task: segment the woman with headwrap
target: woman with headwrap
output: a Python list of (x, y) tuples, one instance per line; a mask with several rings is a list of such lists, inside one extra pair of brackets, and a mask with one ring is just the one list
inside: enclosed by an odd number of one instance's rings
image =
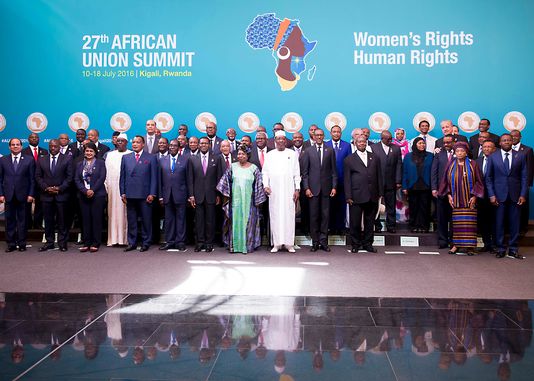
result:
[(484, 194), (484, 187), (482, 173), (476, 162), (467, 157), (469, 149), (467, 143), (463, 142), (457, 142), (453, 147), (455, 155), (448, 164), (439, 189), (439, 196), (447, 196), (452, 209), (452, 246), (448, 254), (455, 254), (460, 251), (472, 256), (477, 245), (477, 218), (476, 201), (477, 197), (483, 198)]
[(395, 131), (395, 136), (393, 139), (392, 143), (400, 147), (401, 151), (401, 155), (403, 159), (409, 151), (409, 143), (407, 139), (406, 138), (406, 134), (404, 129), (402, 128), (397, 128)]
[(402, 185), (403, 193), (408, 196), (410, 214), (409, 223), (412, 232), (423, 232), (427, 233), (429, 229), (430, 218), (431, 185), (430, 181), (431, 169), (433, 158), (433, 154), (426, 151), (426, 144), (423, 138), (417, 136), (412, 143), (412, 151), (406, 155), (403, 164), (403, 183)]
[(245, 144), (238, 147), (237, 157), (238, 161), (232, 164), (226, 171), (219, 182), (217, 188), (224, 197), (223, 208), (225, 219), (223, 226), (223, 237), (224, 243), (228, 245), (230, 252), (246, 254), (253, 251), (261, 245), (261, 240), (259, 220), (259, 205), (267, 200), (263, 189), (263, 185), (260, 171), (255, 164), (248, 162), (250, 154), (250, 150)]

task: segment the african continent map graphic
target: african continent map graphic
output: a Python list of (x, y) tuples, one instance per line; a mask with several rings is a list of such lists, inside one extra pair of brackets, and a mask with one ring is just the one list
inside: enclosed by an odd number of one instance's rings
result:
[[(306, 58), (309, 53), (313, 51), (318, 41), (310, 42), (305, 36), (299, 25), (299, 20), (292, 20), (285, 18), (282, 20), (276, 17), (274, 13), (269, 13), (256, 16), (252, 22), (247, 28), (246, 33), (246, 41), (251, 48), (256, 49), (266, 49), (272, 51), (272, 55), (276, 62), (275, 73), (279, 84), (282, 91), (289, 91), (293, 89), (301, 78), (301, 74), (306, 70)], [(316, 69), (315, 65), (308, 70), (307, 77), (309, 81), (313, 80)]]

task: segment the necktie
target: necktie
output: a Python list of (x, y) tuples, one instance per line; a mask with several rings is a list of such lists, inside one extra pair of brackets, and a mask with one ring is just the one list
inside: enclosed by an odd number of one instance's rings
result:
[(212, 138), (210, 138), (210, 146), (213, 150), (214, 146), (214, 139)]
[(67, 149), (65, 147), (61, 147), (60, 149), (60, 153), (63, 154), (65, 153), (65, 149)]
[(138, 153), (137, 152), (135, 156), (136, 158), (136, 163), (138, 163), (139, 162), (140, 154)]
[(36, 160), (37, 162), (38, 155), (38, 151), (36, 147), (34, 149), (34, 154), (33, 154), (35, 162)]
[(509, 154), (507, 151), (505, 154), (504, 165), (506, 169), (506, 172), (508, 175), (510, 171), (510, 167)]
[(321, 165), (322, 163), (322, 154), (321, 145), (317, 145), (317, 150), (320, 160)]
[(340, 143), (336, 142), (335, 143), (335, 150), (338, 151), (339, 150), (339, 146), (337, 145)]
[(180, 148), (178, 152), (178, 156), (181, 156), (182, 152), (182, 148)]
[(452, 156), (452, 154), (450, 151), (447, 153), (448, 159), (448, 161), (450, 161)]
[(82, 143), (78, 143), (78, 150), (81, 151), (82, 151)]
[(226, 168), (228, 169), (230, 167), (229, 156), (226, 156)]
[(17, 172), (18, 166), (18, 158), (16, 155), (13, 160), (14, 171)]
[(483, 164), (483, 174), (486, 175), (486, 173), (487, 159), (488, 158), (484, 157)]
[(260, 166), (263, 167), (264, 163), (264, 153), (263, 149), (260, 149)]
[(52, 159), (51, 166), (50, 170), (51, 168), (51, 174), (53, 175), (55, 174), (56, 164), (56, 156), (53, 156)]
[(172, 157), (171, 172), (174, 173), (175, 169), (176, 158), (174, 157)]
[(206, 175), (207, 169), (207, 160), (205, 155), (203, 155), (202, 160), (202, 166), (204, 175)]
[(152, 153), (153, 145), (153, 137), (150, 136), (149, 139), (149, 145), (148, 149), (149, 153)]

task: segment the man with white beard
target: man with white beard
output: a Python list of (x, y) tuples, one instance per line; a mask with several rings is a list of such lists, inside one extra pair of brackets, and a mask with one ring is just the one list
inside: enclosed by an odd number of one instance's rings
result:
[(299, 198), (300, 186), (301, 179), (298, 158), (296, 152), (286, 148), (286, 133), (282, 130), (278, 130), (275, 136), (275, 143), (276, 149), (269, 151), (266, 156), (262, 171), (264, 189), (269, 198), (269, 206), (271, 237), (271, 242), (273, 246), (271, 253), (277, 253), (283, 245), (291, 253), (295, 252), (294, 244), (295, 234), (295, 205)]
[(107, 153), (105, 162), (106, 166), (106, 177), (105, 184), (108, 196), (108, 233), (107, 246), (118, 245), (127, 245), (127, 228), (126, 205), (122, 202), (119, 187), (120, 172), (122, 156), (131, 152), (127, 147), (128, 140), (126, 133), (122, 133), (117, 136), (116, 145), (117, 149)]

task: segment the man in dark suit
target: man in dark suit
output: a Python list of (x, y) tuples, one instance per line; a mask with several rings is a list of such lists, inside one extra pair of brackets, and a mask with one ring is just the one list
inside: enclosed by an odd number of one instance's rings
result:
[(436, 151), (435, 149), (436, 154), (442, 147), (443, 147), (444, 143), (443, 141), (445, 136), (450, 134), (453, 138), (453, 146), (457, 141), (462, 141), (468, 143), (468, 141), (466, 137), (462, 135), (454, 134), (453, 133), (453, 125), (451, 120), (444, 120), (440, 123), (443, 134), (443, 137), (438, 139), (435, 144)]
[(220, 152), (220, 144), (223, 140), (221, 138), (216, 136), (217, 129), (217, 125), (213, 122), (210, 121), (206, 123), (206, 132), (209, 143), (210, 149), (214, 155), (218, 155)]
[(228, 128), (226, 132), (227, 139), (230, 144), (230, 149), (232, 153), (236, 152), (240, 144), (240, 141), (236, 139), (236, 130), (233, 128)]
[(433, 197), (436, 199), (436, 213), (438, 236), (438, 247), (441, 249), (448, 248), (452, 238), (452, 232), (450, 228), (450, 223), (452, 216), (452, 210), (448, 200), (447, 196), (441, 197), (438, 194), (439, 187), (444, 176), (446, 167), (453, 156), (453, 149), (454, 139), (452, 135), (448, 134), (443, 139), (443, 145), (441, 150), (436, 154), (432, 163), (431, 174), (431, 188)]
[(489, 132), (490, 127), (490, 123), (489, 119), (484, 118), (480, 120), (478, 128), (479, 133), (472, 135), (469, 139), (469, 147), (474, 159), (476, 159), (479, 155), (481, 143), (479, 140), (479, 138), (482, 132), (487, 132), (489, 139), (494, 142), (495, 146), (497, 147), (499, 143), (499, 136), (493, 133)]
[(527, 169), (527, 173), (528, 181), (527, 179), (528, 189), (525, 204), (521, 207), (520, 228), (520, 233), (525, 234), (528, 230), (529, 216), (530, 206), (529, 199), (530, 189), (533, 185), (534, 169), (534, 154), (532, 148), (522, 143), (522, 133), (518, 130), (512, 130), (510, 134), (512, 138), (512, 149), (525, 156), (526, 160)]
[(9, 142), (9, 147), (11, 154), (0, 158), (0, 203), (5, 203), (6, 237), (7, 247), (6, 252), (12, 252), (18, 247), (19, 251), (26, 251), (26, 246), (27, 227), (26, 220), (26, 205), (33, 202), (35, 186), (34, 174), (35, 172), (35, 163), (32, 157), (26, 157), (21, 154), (22, 146), (20, 139), (12, 138)]
[(267, 153), (271, 150), (267, 146), (267, 136), (265, 132), (259, 132), (256, 134), (256, 138), (254, 143), (253, 143), (251, 151), (251, 155), (249, 161), (254, 164), (261, 170)]
[(503, 258), (506, 254), (506, 249), (504, 243), (505, 217), (508, 217), (508, 224), (510, 236), (508, 243), (508, 257), (519, 259), (525, 258), (518, 253), (518, 243), (520, 228), (520, 209), (525, 204), (528, 187), (528, 179), (526, 157), (512, 149), (512, 137), (508, 134), (503, 134), (500, 139), (500, 149), (489, 157), (486, 178), (486, 184), (488, 195), (492, 204), (497, 207), (495, 224), (496, 230), (497, 258)]
[(217, 180), (220, 176), (218, 172), (217, 159), (210, 150), (210, 141), (208, 137), (201, 137), (199, 142), (200, 150), (200, 154), (195, 156), (190, 156), (187, 173), (188, 183), (189, 202), (195, 209), (197, 242), (195, 252), (203, 250), (207, 252), (212, 252), (215, 230), (215, 205), (220, 204), (220, 198), (216, 190)]
[(224, 173), (231, 165), (233, 163), (237, 161), (237, 151), (231, 151), (231, 146), (229, 141), (223, 140), (220, 145), (220, 149), (221, 153), (218, 157), (218, 172), (221, 177)]
[(40, 192), (44, 215), (46, 243), (38, 250), (43, 252), (54, 248), (54, 233), (56, 225), (58, 226), (58, 246), (61, 251), (67, 251), (68, 233), (68, 227), (66, 224), (66, 210), (69, 197), (69, 187), (73, 178), (73, 167), (71, 161), (71, 157), (60, 153), (59, 141), (55, 139), (49, 140), (49, 152), (50, 154), (39, 158), (36, 166), (35, 177)]
[(152, 154), (158, 154), (158, 142), (160, 138), (156, 134), (156, 122), (150, 119), (146, 121), (146, 132), (145, 141), (146, 143), (142, 151)]
[(477, 160), (478, 157), (483, 155), (482, 150), (482, 146), (485, 141), (488, 140), (492, 141), (490, 138), (490, 133), (487, 131), (483, 131), (478, 134), (477, 144), (478, 145), (473, 148), (471, 148), (471, 139), (470, 142), (470, 150), (473, 160)]
[[(371, 146), (372, 151), (380, 160), (384, 200), (386, 211), (386, 230), (391, 233), (396, 233), (396, 191), (402, 187), (402, 155), (399, 147), (392, 144), (392, 136), (390, 132), (386, 130), (381, 133), (381, 141)], [(382, 230), (382, 225), (378, 216), (375, 222), (375, 231), (378, 232)]]
[(78, 129), (76, 132), (76, 141), (69, 144), (69, 147), (73, 153), (74, 158), (75, 158), (79, 156), (83, 153), (83, 143), (86, 138), (86, 131), (83, 129)]
[(132, 141), (132, 148), (133, 152), (122, 156), (119, 188), (122, 200), (127, 206), (128, 234), (128, 245), (124, 251), (130, 251), (136, 249), (137, 239), (137, 222), (139, 216), (142, 220), (142, 241), (141, 252), (147, 251), (152, 241), (152, 204), (157, 195), (158, 179), (158, 166), (156, 156), (143, 151), (144, 145), (144, 137), (137, 135)]
[(72, 148), (69, 144), (69, 138), (68, 134), (63, 133), (61, 134), (60, 134), (58, 138), (60, 154), (70, 157), (71, 159), (74, 158), (74, 154), (75, 148)]
[(314, 138), (314, 133), (317, 128), (318, 128), (317, 125), (313, 124), (309, 127), (308, 131), (309, 135), (309, 139), (303, 142), (303, 148), (306, 149), (310, 147), (315, 143)]
[[(356, 138), (356, 145), (357, 149), (355, 153), (348, 156), (344, 162), (344, 186), (347, 199), (350, 209), (350, 238), (352, 247), (351, 252), (356, 253), (360, 247), (369, 252), (376, 252), (376, 250), (372, 245), (374, 238), (374, 231), (373, 229), (379, 200), (382, 195), (383, 186), (380, 170), (380, 160), (374, 153), (366, 151), (367, 143), (367, 138), (361, 135)], [(362, 236), (362, 215), (363, 213), (364, 225), (363, 238)]]
[[(285, 131), (285, 127), (284, 126), (281, 122), (278, 122), (273, 125), (273, 137), (267, 139), (267, 146), (270, 150), (275, 149), (275, 137), (274, 137), (277, 131)], [(286, 148), (291, 148), (292, 146), (292, 140), (290, 139), (286, 139)]]
[(97, 158), (99, 159), (103, 159), (105, 154), (111, 149), (108, 146), (104, 144), (99, 142), (99, 131), (95, 129), (91, 129), (87, 134), (88, 140), (95, 144), (98, 150), (97, 154)]
[(161, 159), (159, 163), (159, 200), (161, 204), (165, 209), (165, 222), (164, 226), (165, 238), (166, 243), (159, 250), (166, 250), (176, 248), (180, 251), (185, 251), (186, 227), (186, 206), (188, 197), (187, 184), (188, 155), (178, 155), (179, 145), (177, 140), (171, 140), (169, 147), (169, 155)]
[[(43, 216), (42, 204), (40, 199), (40, 195), (37, 191), (34, 197), (34, 202), (35, 206), (33, 212), (33, 217), (32, 214), (32, 204), (26, 204), (26, 222), (29, 228), (40, 229), (42, 228)], [(23, 156), (28, 157), (33, 157), (35, 164), (39, 158), (48, 154), (48, 152), (45, 148), (39, 147), (40, 139), (38, 133), (31, 133), (28, 138), (29, 146), (25, 148), (21, 152)]]
[(338, 180), (338, 184), (335, 196), (332, 198), (330, 206), (330, 218), (329, 225), (332, 232), (339, 234), (344, 234), (346, 226), (346, 199), (344, 189), (344, 180), (343, 167), (344, 159), (352, 153), (351, 148), (349, 143), (341, 139), (342, 131), (338, 125), (332, 127), (330, 132), (333, 139), (325, 143), (325, 146), (333, 148), (336, 156), (336, 164)]
[[(479, 250), (481, 252), (493, 252), (496, 246), (495, 239), (495, 208), (491, 203), (488, 196), (487, 188), (485, 186), (484, 197), (477, 199), (477, 214), (478, 228), (484, 244), (484, 247)], [(490, 156), (496, 151), (496, 147), (492, 140), (488, 140), (483, 143), (482, 148), (482, 153), (476, 160), (478, 167), (480, 168), (485, 180), (487, 176), (488, 162)]]
[(334, 150), (329, 147), (325, 147), (323, 143), (324, 137), (324, 131), (321, 129), (316, 129), (314, 135), (316, 143), (314, 149), (310, 148), (304, 152), (300, 160), (300, 165), (302, 177), (302, 184), (305, 190), (305, 194), (309, 201), (310, 221), (310, 232), (312, 240), (311, 252), (315, 252), (319, 249), (329, 252), (328, 239), (328, 230), (330, 199), (336, 195), (337, 177), (336, 160)]

